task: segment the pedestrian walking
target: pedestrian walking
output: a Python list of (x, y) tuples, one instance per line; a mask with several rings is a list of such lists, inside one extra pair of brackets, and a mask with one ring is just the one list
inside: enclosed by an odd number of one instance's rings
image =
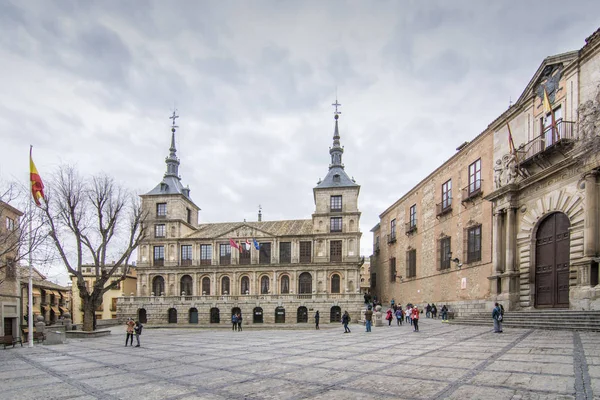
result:
[(432, 318), (437, 318), (437, 308), (434, 303), (432, 303), (431, 310)]
[(396, 311), (396, 315), (397, 323), (398, 326), (402, 325), (403, 319), (404, 318), (403, 311), (401, 306), (399, 306)]
[(126, 338), (125, 347), (127, 347), (127, 344), (129, 340), (131, 346), (133, 346), (133, 342), (134, 330), (135, 323), (132, 318), (128, 318), (127, 322), (126, 323), (126, 332), (127, 334)]
[(412, 312), (412, 324), (414, 328), (414, 332), (418, 332), (419, 330), (418, 324), (419, 318), (419, 311), (418, 307), (413, 307)]
[(428, 303), (426, 307), (426, 318), (430, 318), (431, 316), (431, 305)]
[(442, 322), (448, 322), (447, 318), (448, 313), (448, 309), (446, 305), (443, 305), (441, 309), (441, 312)]
[(406, 322), (410, 323), (411, 327), (412, 325), (412, 308), (410, 304), (408, 306), (407, 304), (406, 317)]
[(142, 333), (143, 326), (139, 321), (135, 321), (134, 331), (136, 340), (137, 343), (135, 347), (140, 347), (140, 336)]
[(315, 321), (315, 326), (317, 331), (318, 330), (320, 329), (319, 327), (320, 315), (318, 310), (317, 310), (314, 317)]
[(238, 312), (237, 315), (237, 327), (238, 331), (242, 331), (242, 316), (241, 312)]
[(386, 315), (386, 320), (388, 320), (388, 326), (391, 326), (391, 323), (393, 319), (393, 313), (392, 309), (388, 309)]
[(348, 325), (350, 322), (351, 318), (348, 312), (346, 311), (344, 311), (344, 313), (342, 317), (342, 323), (344, 327), (345, 331), (344, 333), (351, 333), (351, 331), (348, 326)]
[(372, 319), (373, 313), (372, 308), (370, 305), (367, 310), (365, 312), (365, 320), (366, 332), (371, 332)]
[(238, 322), (237, 318), (237, 314), (232, 314), (231, 320), (232, 324), (232, 330), (235, 331), (237, 330), (237, 322)]
[(494, 323), (494, 333), (502, 333), (503, 310), (501, 306), (496, 301), (495, 306), (495, 307), (492, 312), (492, 316)]

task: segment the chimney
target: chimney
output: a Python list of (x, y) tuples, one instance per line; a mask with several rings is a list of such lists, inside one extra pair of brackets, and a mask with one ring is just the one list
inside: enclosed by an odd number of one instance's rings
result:
[(262, 209), (261, 205), (259, 205), (258, 216), (258, 222), (261, 222), (262, 220)]

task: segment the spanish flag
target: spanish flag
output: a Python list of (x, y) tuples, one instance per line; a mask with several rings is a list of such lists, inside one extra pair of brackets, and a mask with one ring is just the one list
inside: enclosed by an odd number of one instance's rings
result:
[(31, 187), (33, 198), (37, 206), (41, 206), (40, 198), (45, 200), (44, 191), (43, 193), (44, 186), (41, 178), (33, 161), (32, 156), (32, 146), (30, 146), (30, 175)]
[(543, 110), (546, 115), (550, 113), (552, 113), (552, 108), (549, 99), (548, 95), (545, 88), (544, 87), (543, 98)]

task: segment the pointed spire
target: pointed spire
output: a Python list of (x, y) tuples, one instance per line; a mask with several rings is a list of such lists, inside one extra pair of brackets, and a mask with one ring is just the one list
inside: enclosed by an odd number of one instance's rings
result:
[(334, 115), (335, 123), (333, 142), (333, 147), (330, 148), (331, 162), (329, 169), (336, 167), (344, 168), (342, 161), (343, 148), (340, 145), (340, 138), (338, 124), (339, 115), (341, 114), (341, 111), (338, 111), (338, 107), (342, 105), (338, 101), (336, 95), (336, 101), (331, 105), (335, 107)]
[(164, 176), (165, 177), (171, 176), (180, 179), (178, 172), (178, 169), (180, 162), (176, 155), (175, 136), (177, 126), (176, 123), (176, 119), (180, 117), (177, 115), (175, 110), (172, 115), (169, 119), (172, 119), (172, 123), (171, 132), (172, 132), (171, 145), (169, 150), (170, 152), (169, 156), (167, 157), (165, 161), (167, 165), (167, 170)]

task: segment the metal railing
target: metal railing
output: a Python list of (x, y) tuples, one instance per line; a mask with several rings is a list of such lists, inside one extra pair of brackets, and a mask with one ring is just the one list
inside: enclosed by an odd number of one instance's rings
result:
[(450, 197), (449, 199), (440, 203), (436, 204), (436, 216), (440, 216), (452, 211), (452, 200)]
[(577, 139), (575, 129), (575, 123), (570, 121), (565, 121), (561, 119), (556, 122), (556, 126), (547, 127), (541, 135), (533, 139), (526, 144), (523, 151), (521, 152), (522, 162), (528, 160), (541, 153), (561, 143), (570, 142)]
[(395, 243), (396, 241), (396, 234), (394, 233), (392, 234), (388, 234), (387, 237), (387, 243), (390, 244)]
[(462, 189), (462, 202), (464, 202), (474, 198), (483, 194), (482, 189), (482, 184), (483, 180), (481, 178), (470, 183), (466, 187)]
[(405, 224), (405, 232), (407, 235), (412, 233), (416, 231), (417, 229), (417, 220), (415, 219), (411, 221), (406, 223)]

